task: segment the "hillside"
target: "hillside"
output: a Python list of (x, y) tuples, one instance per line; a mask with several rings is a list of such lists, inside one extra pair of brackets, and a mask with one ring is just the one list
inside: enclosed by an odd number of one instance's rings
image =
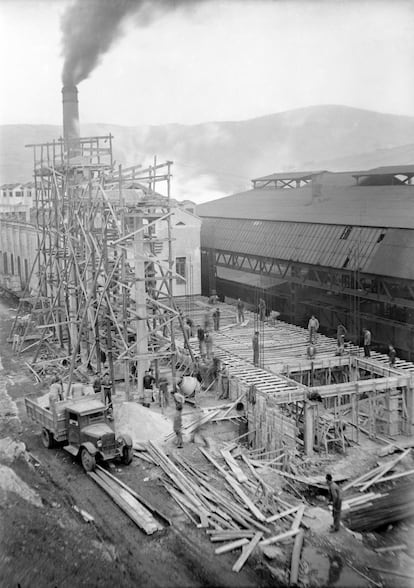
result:
[[(168, 159), (174, 162), (173, 197), (188, 198), (200, 202), (249, 188), (251, 178), (279, 171), (306, 169), (328, 169), (336, 171), (412, 162), (414, 153), (414, 117), (399, 116), (334, 105), (303, 108), (244, 121), (228, 122), (213, 122), (196, 125), (172, 125), (127, 127), (105, 124), (88, 124), (81, 127), (83, 136), (109, 134), (114, 134), (114, 156), (117, 162), (126, 165), (151, 163), (155, 153), (159, 160)], [(24, 149), (25, 144), (43, 142), (58, 138), (62, 133), (60, 126), (46, 125), (2, 125), (0, 129), (0, 183), (31, 179), (33, 162), (31, 149)]]

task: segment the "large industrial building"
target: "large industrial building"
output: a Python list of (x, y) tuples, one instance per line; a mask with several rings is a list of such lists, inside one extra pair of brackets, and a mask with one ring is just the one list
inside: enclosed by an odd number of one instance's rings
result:
[(359, 344), (363, 327), (370, 329), (374, 346), (383, 351), (391, 342), (403, 358), (414, 359), (414, 183), (414, 166), (393, 166), (345, 173), (322, 171), (278, 173), (254, 179), (250, 190), (200, 205), (196, 211), (202, 218), (202, 292), (208, 294), (213, 291), (230, 298), (242, 297), (254, 307), (260, 297), (266, 300), (267, 308), (279, 311), (283, 319), (304, 326), (312, 314), (317, 315), (324, 333), (333, 334), (340, 322), (346, 325), (350, 339)]

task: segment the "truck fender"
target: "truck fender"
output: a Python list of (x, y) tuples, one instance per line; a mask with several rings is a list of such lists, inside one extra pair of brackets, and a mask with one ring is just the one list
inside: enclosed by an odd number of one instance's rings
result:
[(131, 436), (125, 433), (122, 433), (118, 435), (117, 440), (120, 441), (122, 440), (126, 446), (131, 447), (132, 447), (132, 440)]
[(91, 455), (95, 456), (98, 452), (97, 448), (90, 442), (83, 442), (79, 449), (79, 456), (83, 448), (85, 448)]

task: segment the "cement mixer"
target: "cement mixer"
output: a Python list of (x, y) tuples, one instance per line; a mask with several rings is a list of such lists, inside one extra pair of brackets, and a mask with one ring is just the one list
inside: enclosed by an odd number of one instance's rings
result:
[(196, 393), (200, 392), (200, 384), (196, 377), (189, 376), (184, 376), (179, 384), (180, 392), (187, 398), (194, 398)]

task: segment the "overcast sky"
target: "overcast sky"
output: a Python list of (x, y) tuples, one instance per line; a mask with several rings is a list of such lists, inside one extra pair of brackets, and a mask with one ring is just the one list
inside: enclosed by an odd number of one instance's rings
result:
[[(316, 104), (340, 104), (398, 114), (414, 115), (414, 2), (399, 0), (260, 1), (227, 0), (195, 3), (187, 1), (185, 8), (164, 10), (146, 24), (136, 17), (126, 17), (120, 36), (87, 79), (79, 84), (81, 123), (94, 122), (130, 125), (141, 124), (194, 123), (216, 120), (240, 120)], [(0, 64), (2, 91), (0, 95), (0, 124), (39, 123), (61, 124), (61, 77), (63, 64), (60, 20), (68, 4), (65, 0), (0, 0)]]

